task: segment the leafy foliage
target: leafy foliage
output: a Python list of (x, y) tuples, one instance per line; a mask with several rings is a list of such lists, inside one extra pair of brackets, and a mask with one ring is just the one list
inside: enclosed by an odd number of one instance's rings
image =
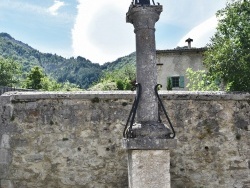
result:
[(58, 90), (63, 91), (82, 91), (78, 85), (70, 83), (71, 82), (68, 81), (64, 82), (62, 85), (61, 83), (61, 88)]
[(0, 58), (0, 86), (12, 86), (19, 82), (19, 76), (21, 72), (20, 71), (20, 67), (18, 63), (12, 59), (5, 59), (1, 57)]
[(45, 74), (44, 74), (42, 69), (40, 67), (36, 66), (37, 67), (32, 68), (30, 72), (30, 74), (29, 72), (27, 78), (26, 82), (25, 87), (31, 89), (36, 89), (38, 90), (43, 88), (43, 83), (41, 82), (47, 81), (43, 78), (45, 78)]
[(72, 84), (67, 81), (68, 82), (63, 83), (59, 83), (55, 80), (54, 79), (47, 76), (45, 74), (42, 68), (37, 66), (36, 66), (32, 68), (30, 72), (29, 72), (25, 81), (24, 87), (26, 88), (39, 90), (50, 91), (73, 91), (80, 90), (78, 86), (76, 84)]
[(172, 87), (172, 81), (170, 77), (167, 79), (167, 90), (172, 90), (173, 85)]
[(85, 89), (89, 87), (92, 83), (97, 81), (98, 80), (100, 76), (102, 71), (100, 66), (101, 65), (92, 63), (88, 60), (82, 57), (77, 57), (76, 59), (74, 58), (70, 58), (67, 63), (60, 68), (51, 73), (56, 76), (59, 82), (63, 82), (68, 81), (75, 84), (79, 85), (80, 87)]
[(217, 82), (212, 77), (207, 74), (205, 70), (202, 70), (194, 71), (190, 68), (189, 67), (186, 71), (187, 78), (189, 79), (189, 83), (187, 84), (187, 88), (192, 91), (217, 91), (220, 89)]
[(228, 90), (233, 91), (250, 91), (250, 27), (250, 0), (238, 0), (232, 3), (228, 4), (225, 8), (217, 12), (217, 16), (219, 19), (219, 23), (217, 29), (217, 31), (212, 39), (207, 51), (205, 54), (204, 64), (208, 69), (208, 75), (214, 80), (222, 80), (226, 86)]
[(54, 79), (56, 82), (63, 83), (68, 83), (65, 85), (75, 84), (75, 86), (80, 86), (80, 88), (86, 89), (90, 87), (93, 83), (97, 83), (100, 78), (104, 73), (108, 71), (112, 71), (116, 69), (120, 69), (124, 66), (128, 64), (135, 64), (135, 54), (133, 53), (127, 56), (120, 58), (113, 62), (109, 62), (102, 65), (96, 64), (98, 63), (93, 63), (87, 59), (79, 56), (76, 58), (70, 57), (72, 58), (67, 59), (57, 55), (56, 54), (42, 53), (34, 49), (28, 45), (16, 40), (6, 33), (0, 33), (0, 54), (5, 58), (11, 58), (22, 66), (22, 72), (28, 72), (34, 67), (40, 67), (44, 70), (44, 74), (48, 75), (50, 79)]
[(126, 65), (120, 69), (116, 69), (113, 71), (106, 71), (100, 81), (100, 82), (90, 88), (90, 90), (129, 90), (133, 87), (133, 83), (135, 80), (135, 74), (136, 76), (135, 69), (135, 65), (133, 64), (129, 64), (127, 65)]

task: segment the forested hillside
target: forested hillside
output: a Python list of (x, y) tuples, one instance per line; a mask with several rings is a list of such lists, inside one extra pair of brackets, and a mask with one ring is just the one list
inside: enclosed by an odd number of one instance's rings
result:
[(79, 85), (81, 88), (86, 89), (94, 83), (98, 82), (103, 72), (112, 71), (116, 69), (120, 69), (126, 65), (131, 64), (131, 66), (135, 66), (135, 52), (127, 56), (119, 58), (113, 62), (108, 62), (103, 65), (100, 65), (96, 63), (93, 63), (89, 60), (79, 56), (75, 59), (74, 57), (67, 59), (55, 54), (46, 53), (42, 53), (26, 44), (20, 41), (16, 40), (7, 33), (0, 33), (0, 56), (7, 58), (11, 58), (21, 64), (23, 72), (28, 72), (32, 67), (37, 66), (42, 67), (47, 75), (55, 79), (59, 82), (64, 82), (68, 81), (75, 84)]

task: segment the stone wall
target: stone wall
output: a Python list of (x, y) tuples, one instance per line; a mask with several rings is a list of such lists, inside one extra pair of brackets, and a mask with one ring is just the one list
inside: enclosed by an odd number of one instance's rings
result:
[[(1, 188), (72, 188), (104, 188), (108, 187), (119, 188), (128, 187), (126, 152), (121, 147), (122, 132), (132, 104), (134, 96), (133, 92), (83, 92), (81, 93), (7, 93), (0, 97), (0, 172)], [(205, 93), (183, 92), (162, 92), (161, 96), (176, 130), (177, 138), (177, 148), (171, 152), (171, 161), (170, 165), (172, 188), (212, 188), (216, 187), (223, 188), (250, 188), (250, 94)]]

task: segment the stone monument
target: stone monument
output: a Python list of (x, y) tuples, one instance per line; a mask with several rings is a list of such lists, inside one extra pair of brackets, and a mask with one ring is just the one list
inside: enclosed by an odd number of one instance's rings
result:
[[(134, 25), (134, 30), (136, 37), (136, 68), (137, 95), (136, 99), (131, 111), (132, 117), (131, 126), (125, 128), (124, 133), (123, 147), (128, 150), (128, 164), (129, 188), (170, 188), (170, 154), (169, 149), (176, 146), (175, 134), (171, 123), (166, 113), (165, 113), (170, 124), (170, 129), (160, 121), (158, 108), (159, 102), (162, 106), (157, 90), (157, 76), (156, 57), (155, 34), (155, 24), (159, 19), (160, 14), (162, 11), (162, 5), (151, 5), (149, 0), (138, 0), (130, 5), (130, 6), (126, 16), (126, 21)], [(136, 112), (136, 123), (134, 123), (135, 114)]]

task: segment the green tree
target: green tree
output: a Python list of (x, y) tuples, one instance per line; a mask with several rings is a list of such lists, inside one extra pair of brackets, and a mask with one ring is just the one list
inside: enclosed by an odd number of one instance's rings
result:
[(30, 72), (29, 72), (25, 81), (25, 85), (24, 87), (32, 89), (47, 91), (77, 91), (81, 90), (78, 85), (70, 83), (71, 82), (67, 81), (63, 83), (59, 83), (54, 79), (47, 76), (46, 75), (41, 67), (36, 66), (32, 68)]
[(81, 91), (83, 90), (79, 88), (81, 87), (77, 85), (69, 82), (70, 81), (67, 81), (63, 83), (61, 88), (59, 89), (62, 91)]
[(207, 67), (208, 71), (207, 75), (211, 77), (213, 81), (218, 80), (222, 81), (226, 87), (230, 91), (250, 91), (250, 0), (238, 0), (227, 4), (226, 8), (223, 9), (217, 12), (217, 16), (219, 19), (217, 30), (214, 36), (211, 40), (211, 44), (208, 45), (208, 49), (205, 53), (204, 64)]
[(46, 76), (44, 76), (41, 80), (41, 88), (39, 89), (46, 91), (60, 91), (63, 86), (62, 86), (63, 84), (56, 82), (57, 81), (53, 79)]
[(167, 90), (172, 90), (172, 81), (170, 77), (168, 77), (167, 82)]
[(90, 88), (89, 90), (129, 90), (132, 88), (132, 84), (135, 79), (135, 74), (136, 76), (135, 70), (135, 66), (130, 64), (128, 64), (121, 68), (118, 68), (112, 71), (106, 71), (102, 77), (101, 76), (100, 82), (99, 82)]
[(187, 88), (191, 91), (217, 91), (221, 88), (219, 88), (219, 83), (214, 80), (213, 77), (209, 76), (208, 73), (207, 74), (205, 70), (202, 70), (194, 71), (190, 68), (189, 67), (186, 71), (187, 79), (188, 77), (189, 83), (187, 84)]
[(0, 86), (15, 86), (13, 85), (18, 84), (21, 71), (20, 66), (17, 62), (11, 59), (5, 59), (1, 57), (0, 58)]
[(45, 77), (46, 77), (44, 73), (42, 68), (37, 66), (36, 66), (34, 67), (33, 67), (29, 73), (28, 73), (25, 85), (26, 88), (32, 89), (36, 89), (38, 90), (43, 88), (43, 84), (42, 82)]

